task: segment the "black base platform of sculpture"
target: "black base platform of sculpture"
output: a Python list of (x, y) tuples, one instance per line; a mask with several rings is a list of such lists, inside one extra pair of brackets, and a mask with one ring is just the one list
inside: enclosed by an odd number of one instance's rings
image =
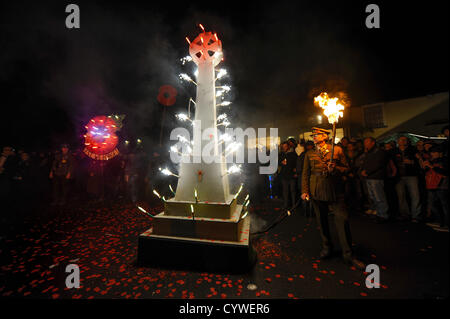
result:
[(241, 273), (250, 271), (256, 261), (257, 257), (250, 240), (246, 240), (242, 242), (234, 242), (218, 241), (203, 239), (187, 238), (153, 235), (151, 229), (139, 236), (137, 262), (139, 266), (146, 266), (169, 269), (190, 270), (214, 272), (222, 272)]

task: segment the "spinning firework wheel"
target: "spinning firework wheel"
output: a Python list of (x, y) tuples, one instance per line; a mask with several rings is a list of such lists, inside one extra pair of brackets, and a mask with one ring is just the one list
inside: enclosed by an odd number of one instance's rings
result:
[(108, 160), (119, 154), (117, 147), (118, 142), (118, 138), (115, 132), (120, 129), (120, 124), (118, 121), (120, 118), (116, 116), (117, 121), (111, 117), (103, 116), (96, 116), (90, 120), (88, 124), (85, 127), (88, 132), (84, 135), (85, 141), (85, 147), (83, 152), (91, 158), (97, 160)]

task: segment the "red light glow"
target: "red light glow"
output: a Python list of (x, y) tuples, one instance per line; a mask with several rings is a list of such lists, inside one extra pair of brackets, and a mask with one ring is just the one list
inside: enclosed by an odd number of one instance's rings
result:
[(87, 132), (84, 136), (85, 138), (85, 146), (84, 153), (90, 157), (97, 160), (108, 160), (116, 156), (119, 152), (116, 147), (118, 143), (118, 140), (116, 134), (115, 122), (113, 119), (106, 116), (97, 116), (92, 119), (89, 122), (86, 126)]

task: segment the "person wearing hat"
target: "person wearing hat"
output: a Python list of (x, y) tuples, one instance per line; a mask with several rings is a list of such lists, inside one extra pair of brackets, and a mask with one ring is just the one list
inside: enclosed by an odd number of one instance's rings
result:
[(53, 201), (50, 205), (65, 205), (67, 197), (69, 185), (69, 181), (73, 174), (73, 166), (74, 162), (72, 154), (69, 152), (69, 148), (67, 144), (61, 144), (61, 152), (56, 154), (52, 166), (49, 176), (49, 178), (53, 180)]
[(341, 147), (335, 145), (334, 148), (333, 160), (331, 162), (331, 151), (332, 145), (327, 143), (329, 131), (324, 129), (314, 127), (312, 129), (315, 148), (310, 150), (305, 154), (304, 165), (302, 173), (302, 200), (311, 200), (316, 216), (319, 227), (323, 247), (319, 257), (323, 259), (330, 257), (332, 253), (332, 244), (328, 220), (329, 210), (329, 206), (331, 206), (344, 260), (346, 264), (352, 265), (360, 269), (365, 269), (365, 264), (352, 256), (352, 242), (347, 210), (345, 204), (345, 198), (343, 181), (342, 177), (349, 171), (347, 160)]

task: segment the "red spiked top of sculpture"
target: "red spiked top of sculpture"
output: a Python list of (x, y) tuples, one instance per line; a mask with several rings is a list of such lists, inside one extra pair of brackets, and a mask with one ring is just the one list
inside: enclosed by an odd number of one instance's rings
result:
[(118, 143), (118, 138), (116, 134), (116, 131), (120, 130), (124, 116), (113, 115), (111, 116), (96, 116), (89, 121), (85, 127), (87, 131), (84, 136), (85, 140), (85, 144), (84, 153), (93, 159), (98, 160), (109, 160), (120, 153), (116, 147)]
[(222, 44), (218, 37), (216, 33), (206, 32), (201, 24), (199, 25), (202, 29), (204, 33), (201, 33), (191, 42), (187, 39), (190, 45), (189, 50), (191, 56), (193, 60), (196, 64), (200, 64), (204, 61), (211, 61), (212, 59), (214, 65), (219, 64), (222, 59)]

